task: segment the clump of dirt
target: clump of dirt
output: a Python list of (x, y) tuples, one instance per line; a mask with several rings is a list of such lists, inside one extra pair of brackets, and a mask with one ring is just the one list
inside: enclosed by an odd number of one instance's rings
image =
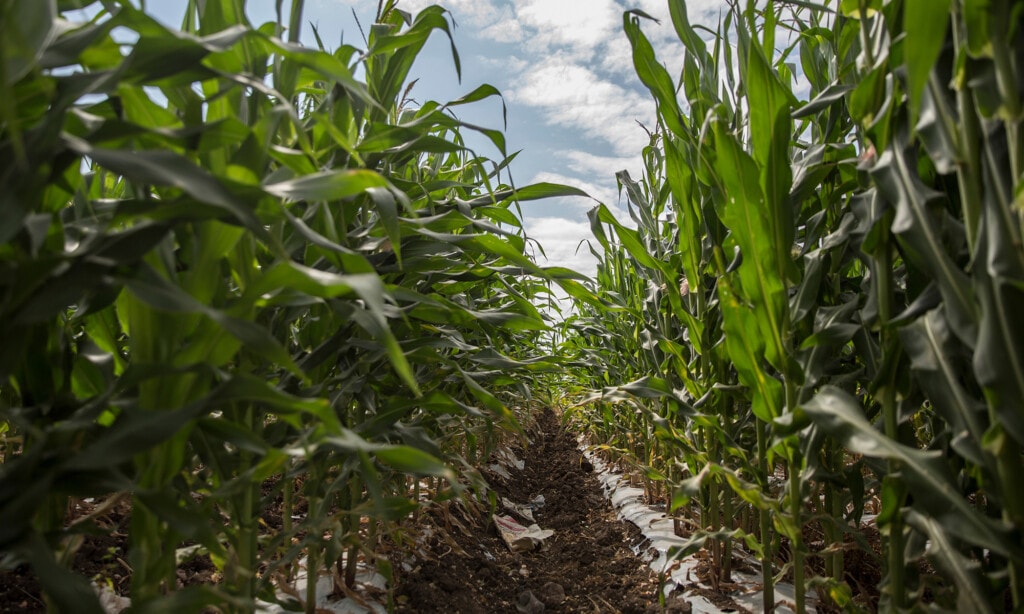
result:
[(527, 450), (513, 449), (526, 462), (523, 471), (512, 469), (510, 480), (490, 472), (487, 477), (497, 496), (523, 503), (543, 495), (545, 505), (534, 512), (537, 524), (554, 532), (537, 551), (512, 553), (498, 535), (488, 515), (472, 512), (454, 505), (432, 510), (432, 521), (438, 528), (427, 540), (416, 561), (397, 550), (391, 557), (396, 574), (395, 600), (398, 612), (451, 612), (474, 613), (509, 612), (621, 612), (629, 614), (689, 611), (688, 603), (672, 597), (664, 610), (659, 601), (660, 579), (630, 548), (645, 539), (634, 525), (620, 521), (602, 494), (592, 467), (582, 459), (573, 436), (561, 426), (551, 410), (540, 415)]

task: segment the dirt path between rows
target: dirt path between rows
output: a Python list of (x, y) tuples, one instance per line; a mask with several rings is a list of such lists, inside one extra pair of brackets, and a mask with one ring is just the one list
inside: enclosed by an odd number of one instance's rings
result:
[[(555, 533), (538, 549), (514, 554), (500, 538), (485, 506), (471, 511), (455, 500), (431, 506), (429, 514), (412, 523), (411, 534), (420, 536), (418, 547), (392, 545), (390, 553), (395, 583), (392, 595), (396, 612), (462, 614), (569, 612), (644, 614), (689, 612), (689, 603), (675, 597), (660, 605), (658, 576), (630, 549), (646, 541), (635, 525), (620, 520), (604, 496), (592, 466), (582, 458), (573, 435), (563, 429), (555, 413), (546, 410), (529, 431), (529, 446), (513, 446), (510, 451), (525, 463), (522, 469), (508, 468), (508, 479), (484, 467), (484, 475), (496, 495), (522, 504), (542, 496), (545, 504), (534, 512), (536, 524)], [(114, 525), (113, 535), (88, 537), (75, 558), (74, 569), (87, 577), (109, 578), (122, 594), (127, 591), (129, 577), (118, 562), (127, 550), (127, 526), (130, 508), (126, 501), (112, 510), (108, 520)], [(25, 565), (17, 570), (0, 572), (0, 612), (44, 612), (38, 583)], [(182, 567), (178, 577), (182, 584), (217, 582), (217, 573), (207, 557), (200, 557), (201, 568)], [(370, 600), (387, 603), (387, 592), (364, 588)]]
[(573, 436), (562, 428), (553, 411), (544, 412), (529, 434), (531, 442), (527, 449), (513, 448), (513, 452), (526, 463), (522, 470), (511, 469), (508, 480), (492, 472), (486, 476), (497, 495), (523, 504), (543, 495), (545, 505), (534, 512), (540, 528), (553, 530), (555, 534), (544, 541), (542, 549), (514, 554), (502, 541), (489, 517), (459, 513), (459, 506), (450, 506), (446, 517), (436, 516), (436, 525), (450, 528), (436, 533), (427, 540), (427, 549), (414, 563), (395, 555), (397, 611), (418, 613), (577, 612), (625, 613), (688, 612), (688, 603), (673, 598), (664, 607), (658, 602), (659, 578), (630, 548), (645, 539), (634, 525), (618, 520), (588, 463), (583, 460)]

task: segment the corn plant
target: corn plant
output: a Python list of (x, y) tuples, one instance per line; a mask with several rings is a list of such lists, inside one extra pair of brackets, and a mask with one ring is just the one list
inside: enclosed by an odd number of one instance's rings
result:
[[(1020, 607), (1021, 522), (1010, 476), (1021, 469), (1019, 423), (1019, 327), (1007, 317), (1018, 299), (1021, 215), (1012, 195), (1020, 190), (1020, 104), (1018, 3), (939, 2), (845, 0), (837, 2), (732, 3), (715, 31), (690, 24), (682, 1), (669, 1), (672, 23), (687, 52), (678, 85), (660, 64), (640, 25), (647, 16), (634, 10), (623, 17), (637, 74), (658, 104), (659, 122), (640, 182), (619, 174), (637, 228), (624, 227), (602, 206), (591, 212), (595, 237), (604, 249), (597, 280), (600, 305), (585, 306), (567, 325), (565, 348), (575, 359), (580, 386), (594, 388), (577, 411), (599, 438), (649, 432), (666, 444), (656, 459), (641, 445), (619, 450), (649, 475), (669, 482), (672, 503), (699, 528), (679, 557), (708, 545), (719, 577), (728, 573), (721, 542), (738, 541), (761, 559), (766, 610), (776, 603), (772, 582), (785, 574), (796, 584), (796, 611), (807, 610), (807, 589), (850, 610), (857, 608), (844, 567), (844, 542), (865, 544), (859, 531), (869, 499), (878, 498), (886, 559), (879, 607), (904, 610), (924, 605), (968, 612)], [(811, 551), (803, 536), (811, 525), (825, 536), (825, 551)], [(750, 510), (760, 522), (721, 522), (740, 506)], [(605, 349), (619, 353), (610, 360), (618, 380), (601, 368)], [(796, 94), (798, 72), (810, 86), (805, 101)], [(938, 572), (926, 575), (918, 563), (926, 556)]]
[[(180, 30), (165, 27), (129, 2), (16, 2), (2, 4), (4, 101), (0, 113), (2, 171), (0, 408), (4, 453), (0, 481), (3, 565), (30, 564), (53, 611), (100, 612), (93, 589), (69, 567), (84, 536), (104, 529), (89, 517), (69, 525), (68, 501), (80, 497), (130, 498), (129, 557), (133, 609), (252, 611), (255, 598), (275, 601), (303, 564), (310, 576), (333, 570), (339, 594), (352, 587), (360, 559), (389, 573), (374, 551), (377, 539), (422, 505), (421, 482), (431, 479), (431, 498), (449, 498), (479, 485), (472, 463), (485, 457), (501, 433), (519, 429), (513, 406), (527, 405), (530, 391), (558, 361), (544, 350), (541, 334), (549, 326), (536, 306), (556, 282), (579, 297), (588, 294), (574, 272), (535, 265), (513, 205), (522, 200), (580, 192), (550, 184), (515, 187), (507, 173), (511, 156), (493, 163), (466, 147), (464, 133), (476, 130), (506, 155), (502, 131), (462, 123), (451, 109), (500, 94), (486, 84), (449, 103), (409, 104), (408, 72), (430, 34), (451, 36), (449, 19), (439, 6), (412, 15), (383, 2), (361, 50), (345, 44), (334, 50), (301, 46), (302, 0), (278, 8), (277, 23), (249, 24), (242, 1), (189, 2)], [(176, 575), (183, 546), (210, 557), (225, 579), (217, 586), (177, 587)], [(277, 505), (283, 520), (279, 530), (260, 528)], [(82, 6), (95, 14), (86, 24), (65, 19)], [(300, 599), (309, 613), (315, 609), (314, 581)]]

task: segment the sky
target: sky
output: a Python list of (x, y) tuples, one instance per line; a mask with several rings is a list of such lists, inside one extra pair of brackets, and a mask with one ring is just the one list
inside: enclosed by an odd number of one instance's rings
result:
[[(546, 181), (571, 185), (587, 191), (595, 200), (576, 197), (527, 202), (521, 206), (527, 234), (542, 245), (546, 256), (537, 255), (542, 264), (568, 267), (592, 276), (597, 262), (584, 242), (592, 237), (586, 214), (599, 200), (626, 221), (625, 202), (620, 200), (614, 173), (624, 169), (639, 178), (641, 150), (650, 140), (642, 125), (655, 126), (655, 103), (634, 73), (629, 43), (622, 29), (623, 12), (637, 7), (661, 22), (644, 21), (643, 29), (672, 75), (677, 76), (682, 63), (682, 51), (668, 15), (666, 0), (402, 0), (398, 7), (412, 13), (437, 2), (449, 10), (456, 27), (453, 33), (462, 63), (462, 82), (457, 82), (447, 40), (436, 33), (412, 72), (421, 79), (412, 93), (415, 99), (451, 100), (485, 82), (500, 89), (507, 108), (508, 152), (523, 150), (512, 164), (512, 175), (517, 185)], [(342, 25), (346, 42), (354, 43), (351, 29), (353, 9), (365, 27), (377, 9), (373, 0), (306, 0), (307, 19), (318, 23), (323, 36), (327, 26)], [(724, 10), (725, 0), (686, 0), (691, 21), (715, 26)], [(502, 127), (500, 101), (459, 112), (465, 120), (494, 127)], [(479, 152), (499, 158), (498, 152)]]
[[(486, 82), (501, 90), (507, 110), (507, 126), (503, 125), (502, 102), (494, 99), (460, 107), (457, 114), (465, 121), (493, 128), (506, 128), (507, 152), (522, 151), (510, 167), (516, 186), (539, 182), (563, 183), (586, 190), (594, 199), (575, 197), (528, 202), (521, 205), (526, 233), (542, 245), (545, 255), (536, 254), (541, 265), (565, 266), (593, 276), (597, 262), (584, 242), (592, 237), (586, 212), (601, 201), (626, 222), (628, 217), (616, 185), (615, 173), (625, 169), (636, 179), (640, 174), (640, 153), (650, 139), (642, 126), (655, 125), (655, 103), (634, 73), (629, 43), (622, 29), (623, 12), (637, 7), (661, 22), (644, 20), (642, 28), (670, 73), (677, 81), (683, 53), (668, 15), (667, 0), (400, 0), (397, 7), (414, 14), (431, 3), (445, 6), (454, 25), (453, 36), (462, 64), (461, 83), (457, 77), (448, 41), (440, 31), (433, 34), (411, 71), (410, 79), (419, 79), (410, 96), (420, 102), (454, 100)], [(365, 48), (360, 28), (368, 29), (377, 11), (377, 0), (305, 0), (302, 41), (312, 45), (314, 25), (328, 49), (337, 48), (342, 42)], [(725, 0), (686, 0), (690, 21), (715, 27), (724, 11)], [(146, 9), (171, 25), (180, 25), (186, 0), (149, 0)], [(254, 25), (275, 20), (274, 0), (247, 0), (247, 12)], [(500, 153), (481, 139), (477, 153), (500, 161)]]

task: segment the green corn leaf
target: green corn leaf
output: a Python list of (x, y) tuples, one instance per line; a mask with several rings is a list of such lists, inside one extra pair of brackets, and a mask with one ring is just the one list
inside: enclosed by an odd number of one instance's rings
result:
[[(206, 68), (200, 68), (200, 62), (212, 52), (222, 51), (233, 45), (250, 31), (245, 26), (235, 25), (218, 34), (206, 39), (193, 39), (164, 32), (157, 36), (155, 32), (140, 37), (125, 62), (123, 77), (125, 81), (136, 83), (151, 83), (170, 78), (181, 79), (184, 74), (189, 79), (205, 74)], [(197, 69), (196, 73), (189, 74), (189, 69)]]
[(990, 25), (992, 0), (962, 0), (962, 9), (967, 35), (966, 46), (972, 57), (992, 57), (993, 49), (993, 44)]
[(487, 234), (474, 234), (462, 235), (446, 233), (438, 233), (425, 229), (417, 229), (417, 233), (438, 241), (457, 245), (466, 251), (491, 255), (503, 258), (512, 263), (519, 266), (536, 275), (543, 277), (544, 273), (542, 269), (509, 242), (499, 237)]
[(467, 200), (458, 198), (452, 199), (458, 204), (473, 208), (500, 203), (507, 203), (515, 201), (524, 201), (548, 198), (574, 196), (591, 197), (585, 192), (577, 188), (560, 184), (542, 182), (516, 189), (508, 189), (492, 192)]
[(509, 408), (490, 392), (483, 387), (471, 374), (465, 371), (461, 367), (455, 366), (458, 372), (470, 393), (478, 402), (495, 416), (503, 418), (511, 425), (514, 430), (521, 431), (521, 428)]
[(408, 446), (392, 446), (376, 450), (374, 454), (379, 460), (396, 470), (412, 475), (441, 477), (452, 482), (457, 480), (455, 473), (434, 456), (416, 448)]
[(311, 49), (298, 44), (287, 43), (273, 37), (268, 36), (264, 40), (288, 60), (311, 71), (317, 75), (341, 86), (347, 94), (362, 103), (376, 110), (381, 110), (380, 103), (373, 98), (366, 85), (357, 81), (347, 66), (335, 56), (320, 50)]
[[(4, 20), (0, 24), (0, 58), (4, 63), (2, 74), (4, 90), (9, 91), (12, 86), (28, 74), (42, 58), (55, 35), (57, 9), (56, 0), (41, 0), (33, 3), (19, 2), (7, 3), (3, 6)], [(14, 119), (7, 115), (5, 110), (5, 120)]]
[(768, 361), (784, 373), (792, 373), (790, 359), (787, 355), (782, 337), (785, 324), (786, 300), (782, 266), (767, 216), (771, 212), (758, 181), (760, 175), (756, 162), (741, 149), (734, 136), (728, 133), (722, 124), (716, 123), (714, 127), (715, 139), (715, 165), (719, 173), (725, 200), (719, 207), (721, 219), (731, 230), (741, 249), (744, 263), (739, 266), (743, 298), (760, 307), (755, 310), (761, 337), (764, 341)]
[(134, 492), (136, 500), (158, 515), (167, 524), (169, 529), (179, 534), (186, 539), (198, 541), (210, 548), (216, 553), (221, 550), (211, 526), (204, 518), (181, 504), (177, 496), (170, 492)]
[(169, 151), (127, 151), (97, 148), (84, 140), (64, 134), (63, 140), (66, 146), (80, 155), (89, 157), (97, 163), (124, 176), (128, 180), (144, 184), (177, 188), (199, 201), (219, 208), (258, 237), (267, 238), (266, 230), (255, 214), (255, 210), (251, 203), (231, 192), (221, 180), (182, 156)]
[(668, 4), (674, 28), (679, 39), (690, 53), (697, 58), (706, 67), (710, 58), (707, 53), (705, 42), (693, 27), (689, 20), (685, 0), (669, 0)]
[(648, 252), (637, 232), (622, 225), (608, 209), (602, 204), (589, 211), (588, 216), (595, 234), (607, 251), (611, 249), (600, 226), (601, 223), (607, 223), (615, 229), (616, 235), (629, 255), (643, 266), (653, 269), (659, 269), (659, 264)]
[(930, 537), (926, 554), (946, 571), (953, 580), (957, 588), (957, 611), (983, 613), (996, 612), (990, 600), (986, 598), (985, 585), (978, 562), (970, 559), (959, 553), (947, 529), (933, 518), (921, 514), (912, 510), (907, 515), (908, 522)]
[(768, 423), (782, 414), (783, 392), (781, 383), (766, 373), (763, 366), (766, 342), (758, 328), (758, 321), (753, 311), (740, 303), (734, 293), (730, 282), (724, 277), (719, 279), (719, 290), (722, 315), (722, 329), (725, 334), (725, 343), (729, 358), (733, 361), (740, 379), (752, 392), (752, 410), (757, 418)]
[(1021, 263), (1022, 251), (1006, 224), (995, 220), (1006, 219), (998, 210), (990, 195), (978, 248), (985, 255), (983, 260), (977, 263), (974, 279), (981, 316), (973, 362), (973, 370), (978, 382), (986, 388), (986, 399), (995, 411), (1000, 423), (1019, 445), (1024, 445), (1024, 415), (1020, 410), (1019, 400), (1024, 397), (1024, 329), (1019, 318), (1013, 316), (1024, 303), (1024, 267)]
[(390, 248), (394, 253), (400, 267), (402, 263), (402, 253), (401, 249), (402, 239), (402, 234), (398, 208), (399, 200), (408, 208), (408, 199), (403, 192), (376, 187), (366, 190), (376, 207), (376, 211), (381, 221), (390, 242)]
[(906, 39), (904, 44), (908, 83), (907, 87), (912, 125), (916, 125), (920, 111), (922, 94), (946, 39), (947, 28), (950, 20), (950, 12), (951, 0), (908, 0), (904, 6), (906, 30)]
[(57, 563), (42, 537), (33, 533), (23, 548), (23, 554), (29, 562), (40, 582), (44, 593), (62, 611), (73, 611), (85, 614), (102, 614), (106, 611), (100, 604), (95, 592), (84, 577)]
[(384, 344), (392, 365), (409, 388), (419, 395), (419, 386), (410, 366), (398, 341), (388, 326), (385, 311), (386, 291), (379, 277), (375, 274), (339, 275), (302, 266), (295, 263), (282, 263), (272, 269), (255, 284), (252, 291), (255, 295), (260, 295), (278, 288), (290, 287), (314, 296), (325, 298), (334, 298), (353, 293), (365, 302), (366, 308), (352, 312), (352, 318)]
[(390, 183), (375, 171), (357, 169), (353, 170), (327, 171), (263, 186), (267, 192), (278, 197), (296, 201), (332, 201), (346, 199), (365, 192), (371, 188), (390, 188)]
[[(45, 322), (66, 311), (80, 299), (84, 299), (101, 290), (109, 284), (109, 268), (92, 263), (79, 261), (63, 267), (56, 267), (53, 276), (45, 277), (45, 283), (39, 285), (38, 289), (33, 288), (22, 304), (15, 309), (11, 319), (14, 324), (28, 324)], [(38, 271), (43, 275), (48, 275), (50, 271)]]
[(556, 278), (555, 283), (566, 292), (567, 295), (577, 300), (588, 304), (595, 307), (600, 307), (601, 303), (596, 294), (584, 285), (570, 279)]
[(670, 130), (681, 137), (687, 133), (686, 121), (676, 98), (674, 86), (668, 72), (657, 60), (652, 46), (640, 28), (640, 17), (651, 18), (638, 9), (623, 13), (623, 28), (630, 42), (633, 52), (633, 61), (636, 73), (657, 101), (659, 106), (659, 115)]
[(502, 198), (502, 200), (508, 200), (525, 201), (561, 197), (577, 196), (591, 198), (586, 192), (576, 187), (559, 184), (545, 182), (542, 182), (515, 189), (510, 195)]
[(494, 326), (506, 328), (509, 330), (545, 330), (549, 327), (538, 317), (511, 311), (497, 310), (466, 310), (468, 314), (478, 321)]
[(796, 280), (797, 274), (790, 255), (794, 239), (794, 216), (789, 196), (792, 180), (789, 150), (792, 130), (789, 109), (794, 102), (792, 93), (782, 84), (758, 45), (752, 45), (748, 61), (748, 99), (751, 107), (760, 110), (750, 116), (751, 141), (753, 146), (753, 157), (759, 168), (762, 189), (765, 197), (766, 213), (776, 251), (775, 262), (782, 279)]
[[(484, 99), (495, 96), (501, 98), (503, 98), (499, 90), (493, 86), (488, 84), (484, 84), (479, 86), (469, 93), (454, 100), (445, 103), (444, 107), (457, 106), (477, 102)], [(506, 114), (503, 103), (503, 116)]]
[(934, 519), (942, 525), (945, 531), (971, 543), (1014, 558), (1024, 555), (1024, 550), (1009, 537), (1008, 529), (996, 521), (986, 517), (973, 508), (960, 492), (939, 452), (918, 450), (893, 441), (877, 430), (864, 418), (863, 411), (857, 401), (842, 390), (832, 387), (826, 387), (809, 402), (802, 406), (815, 424), (840, 441), (852, 452), (874, 458), (886, 459), (898, 462), (907, 487), (916, 500), (914, 506), (921, 514)]
[(173, 313), (196, 313), (204, 315), (218, 324), (244, 344), (247, 348), (265, 357), (287, 369), (294, 374), (301, 376), (301, 371), (284, 348), (267, 329), (255, 323), (231, 316), (224, 312), (202, 304), (178, 287), (162, 277), (149, 267), (142, 267), (137, 275), (123, 280), (130, 292), (153, 309)]
[(365, 155), (372, 153), (384, 152), (393, 153), (414, 149), (418, 151), (439, 153), (459, 151), (464, 148), (441, 138), (427, 134), (421, 130), (426, 127), (394, 126), (384, 124), (372, 126), (365, 137), (358, 143), (358, 150), (360, 154)]
[[(381, 311), (374, 311), (372, 304), (369, 310), (356, 310), (352, 312), (351, 316), (363, 329), (368, 331), (384, 344), (385, 350), (393, 367), (406, 386), (418, 397), (422, 394), (418, 381), (408, 360), (398, 340), (388, 327)], [(369, 296), (380, 302), (381, 296), (372, 292), (368, 292), (363, 296)]]
[[(370, 59), (384, 60), (380, 69), (370, 71), (367, 77), (369, 88), (376, 98), (389, 104), (395, 104), (413, 63), (432, 32), (437, 29), (444, 33), (449, 39), (457, 76), (461, 80), (461, 65), (459, 56), (454, 44), (448, 22), (445, 18), (445, 10), (438, 6), (430, 6), (420, 12), (410, 27), (404, 31), (396, 34), (390, 33), (394, 26), (387, 28), (388, 33), (382, 36), (371, 36), (369, 53)], [(374, 68), (375, 64), (371, 62), (369, 68)]]
[(221, 418), (213, 418), (207, 417), (197, 421), (196, 429), (205, 435), (219, 441), (227, 443), (235, 448), (256, 454), (263, 455), (272, 450), (267, 443), (250, 430), (239, 424), (231, 422)]
[(795, 110), (792, 115), (793, 119), (802, 119), (823, 111), (838, 102), (844, 100), (847, 94), (854, 89), (853, 85), (834, 83), (824, 89), (813, 99), (806, 104)]
[(922, 182), (910, 157), (912, 153), (906, 134), (901, 132), (895, 136), (891, 147), (882, 154), (872, 170), (872, 176), (878, 187), (879, 193), (896, 206), (896, 215), (891, 228), (902, 244), (907, 260), (936, 280), (944, 300), (946, 311), (953, 330), (961, 341), (973, 348), (977, 341), (979, 314), (975, 294), (967, 275), (953, 261), (942, 235), (942, 228), (949, 228), (948, 213), (942, 205), (943, 195), (928, 187)]
[(574, 270), (563, 267), (545, 267), (544, 270), (548, 278), (555, 280), (576, 280), (585, 281), (590, 279), (583, 274)]
[(947, 321), (941, 310), (932, 310), (899, 331), (900, 338), (922, 385), (933, 405), (951, 428), (953, 439), (951, 445), (963, 456), (980, 466), (986, 465), (981, 452), (981, 443), (984, 433), (982, 420), (984, 405), (977, 399), (971, 397), (961, 382), (959, 362), (967, 362), (963, 356), (957, 361), (957, 347)]
[[(283, 414), (290, 413), (304, 413), (317, 418), (330, 433), (340, 433), (341, 426), (327, 403), (319, 399), (301, 399), (279, 391), (265, 381), (251, 376), (239, 374), (224, 382), (203, 398), (178, 408), (156, 410), (129, 408), (105, 431), (81, 451), (69, 459), (65, 470), (75, 472), (93, 470), (119, 464), (191, 427), (199, 417), (228, 403), (251, 402)], [(168, 367), (147, 373), (149, 379), (159, 374), (174, 373)]]
[[(881, 8), (882, 0), (840, 0), (839, 9), (842, 14), (853, 19), (860, 20), (874, 16)], [(867, 8), (862, 12), (862, 3)]]
[(680, 232), (677, 245), (681, 254), (685, 276), (691, 291), (698, 291), (701, 285), (700, 264), (703, 248), (701, 243), (703, 224), (701, 213), (694, 197), (695, 186), (693, 170), (686, 160), (680, 143), (669, 141), (666, 145), (667, 178), (674, 200), (674, 208), (681, 217), (680, 224), (690, 232)]
[(585, 397), (580, 403), (581, 405), (598, 401), (609, 403), (629, 402), (638, 399), (670, 399), (685, 404), (685, 400), (680, 391), (673, 390), (667, 381), (663, 378), (652, 376), (647, 376), (620, 386), (608, 387), (598, 392), (594, 392)]
[(522, 223), (515, 213), (505, 208), (498, 206), (487, 206), (476, 209), (476, 212), (490, 219), (495, 222), (518, 228), (522, 228)]
[(86, 471), (103, 468), (128, 461), (136, 455), (157, 445), (186, 430), (188, 425), (196, 419), (208, 407), (205, 400), (168, 411), (143, 410), (136, 408), (123, 412), (113, 426), (84, 449), (69, 460), (68, 471)]

